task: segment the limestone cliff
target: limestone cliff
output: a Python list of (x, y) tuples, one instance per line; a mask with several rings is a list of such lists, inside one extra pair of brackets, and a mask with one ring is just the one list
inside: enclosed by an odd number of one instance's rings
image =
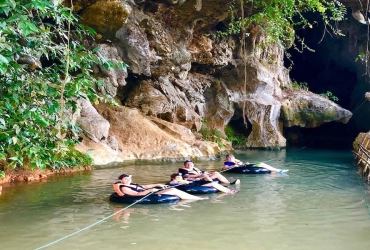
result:
[[(284, 127), (294, 126), (315, 127), (330, 121), (347, 122), (352, 114), (334, 103), (307, 91), (303, 92), (292, 88), (288, 72), (283, 63), (284, 51), (278, 45), (258, 46), (266, 40), (266, 35), (257, 27), (249, 31), (250, 36), (246, 40), (248, 54), (246, 58), (242, 57), (240, 41), (238, 37), (213, 38), (212, 34), (218, 29), (218, 25), (228, 18), (227, 7), (230, 0), (196, 1), (177, 0), (155, 1), (92, 0), (94, 1), (74, 1), (74, 8), (81, 16), (81, 22), (93, 27), (98, 33), (94, 43), (101, 48), (101, 54), (111, 60), (122, 60), (128, 64), (128, 71), (109, 70), (96, 66), (93, 71), (103, 80), (104, 85), (98, 89), (115, 97), (123, 105), (118, 107), (100, 105), (95, 107), (99, 113), (96, 120), (90, 120), (84, 128), (97, 140), (93, 141), (86, 137), (78, 148), (82, 150), (95, 149), (92, 153), (98, 164), (127, 160), (180, 159), (191, 157), (211, 157), (225, 149), (214, 143), (200, 140), (196, 132), (200, 130), (203, 121), (207, 121), (207, 126), (223, 134), (226, 125), (231, 121), (245, 118), (250, 133), (246, 147), (263, 148), (280, 148), (286, 146), (286, 140), (282, 133)], [(102, 121), (106, 129), (105, 133), (93, 131), (91, 123)], [(225, 142), (226, 149), (230, 149), (230, 145)], [(96, 137), (95, 133), (107, 135)], [(81, 122), (87, 118), (80, 117)]]

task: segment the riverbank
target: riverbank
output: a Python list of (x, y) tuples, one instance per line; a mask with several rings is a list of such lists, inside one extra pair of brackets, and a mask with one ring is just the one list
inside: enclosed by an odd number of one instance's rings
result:
[(68, 168), (54, 169), (49, 169), (41, 170), (43, 169), (31, 170), (25, 170), (27, 169), (21, 170), (6, 170), (5, 172), (5, 176), (4, 178), (0, 178), (0, 185), (16, 182), (34, 182), (47, 180), (50, 176), (58, 174), (70, 174), (81, 171), (88, 171), (92, 169), (89, 165), (85, 167)]

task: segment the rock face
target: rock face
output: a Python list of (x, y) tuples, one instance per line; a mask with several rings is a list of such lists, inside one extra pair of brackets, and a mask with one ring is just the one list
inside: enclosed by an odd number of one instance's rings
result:
[(96, 107), (101, 117), (95, 121), (106, 121), (111, 125), (94, 125), (95, 117), (85, 122), (84, 127), (91, 132), (93, 126), (101, 128), (94, 131), (94, 142), (85, 139), (78, 149), (83, 150), (94, 148), (93, 153), (97, 164), (128, 160), (174, 159), (190, 157), (211, 157), (222, 150), (216, 143), (196, 140), (194, 132), (201, 130), (202, 122), (206, 121), (208, 127), (224, 136), (225, 126), (235, 119), (245, 120), (250, 133), (246, 147), (263, 148), (280, 148), (286, 146), (286, 141), (282, 134), (283, 126), (295, 126), (316, 127), (325, 122), (336, 121), (346, 122), (351, 116), (350, 112), (342, 109), (335, 104), (312, 94), (308, 95), (292, 91), (288, 95), (282, 91), (282, 87), (287, 88), (291, 85), (288, 72), (283, 65), (283, 50), (276, 45), (258, 46), (266, 40), (266, 36), (257, 26), (249, 31), (250, 36), (246, 38), (246, 55), (241, 52), (240, 38), (236, 37), (213, 38), (210, 34), (214, 34), (219, 24), (226, 20), (229, 0), (200, 1), (121, 1), (115, 0), (101, 1), (76, 1), (75, 6), (82, 14), (82, 22), (95, 28), (100, 35), (96, 42), (100, 43), (101, 54), (110, 60), (123, 61), (128, 64), (128, 71), (105, 70), (99, 66), (96, 70), (98, 77), (102, 78), (104, 85), (98, 90), (118, 98), (123, 106), (117, 107), (100, 105)]
[(79, 123), (81, 127), (84, 131), (85, 136), (94, 142), (98, 142), (107, 138), (109, 133), (110, 123), (100, 115), (97, 111), (91, 104), (88, 100), (80, 99), (78, 103), (80, 107), (80, 113), (77, 119), (77, 123)]
[(142, 160), (148, 160), (152, 161), (159, 160), (167, 160), (196, 158), (201, 159), (211, 159), (221, 150), (216, 143), (197, 140), (191, 131), (180, 125), (170, 123), (154, 117), (145, 117), (138, 110), (125, 107), (113, 107), (105, 105), (100, 105), (96, 107), (99, 112), (110, 124), (109, 137), (105, 140), (96, 141), (84, 140), (81, 144), (77, 146), (77, 150), (87, 151), (93, 148), (94, 150), (90, 152), (94, 159), (96, 165), (103, 165), (115, 162)]
[(333, 121), (341, 122), (346, 124), (352, 116), (351, 112), (342, 108), (336, 104), (329, 100), (323, 97), (315, 95), (310, 92), (306, 91), (293, 92), (287, 91), (284, 94), (285, 97), (282, 103), (282, 115), (283, 125), (286, 127), (298, 126), (301, 127), (312, 128), (317, 127), (325, 123)]
[(369, 102), (370, 100), (370, 92), (366, 92), (368, 93), (365, 93), (365, 97)]

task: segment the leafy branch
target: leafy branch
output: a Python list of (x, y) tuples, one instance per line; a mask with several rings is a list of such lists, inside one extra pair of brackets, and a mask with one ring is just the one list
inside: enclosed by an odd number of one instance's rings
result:
[[(73, 146), (78, 141), (77, 134), (79, 130), (78, 126), (71, 124), (68, 117), (64, 118), (64, 111), (71, 115), (77, 108), (76, 98), (88, 98), (92, 103), (97, 103), (104, 98), (96, 94), (94, 87), (100, 83), (91, 74), (91, 69), (94, 64), (104, 65), (108, 62), (98, 54), (98, 48), (88, 49), (83, 46), (80, 41), (96, 34), (93, 30), (78, 24), (78, 17), (73, 14), (71, 9), (48, 0), (1, 0), (0, 5), (0, 94), (1, 98), (0, 103), (0, 159), (6, 160), (8, 168), (24, 167), (29, 169), (38, 168), (71, 166), (67, 160), (73, 153)], [(74, 154), (85, 163), (85, 157)]]
[[(276, 43), (283, 48), (288, 48), (293, 45), (295, 35), (294, 28), (312, 28), (314, 24), (307, 19), (303, 14), (310, 12), (319, 13), (322, 19), (324, 26), (324, 33), (331, 32), (338, 35), (342, 35), (338, 29), (332, 23), (345, 19), (346, 9), (340, 1), (323, 0), (297, 1), (291, 0), (239, 0), (242, 5), (240, 10), (236, 10), (234, 6), (234, 0), (229, 7), (230, 17), (230, 21), (226, 30), (216, 32), (216, 37), (222, 37), (239, 34), (242, 35), (248, 35), (248, 33), (243, 34), (243, 29), (247, 29), (254, 24), (258, 25), (268, 34), (266, 44)], [(249, 13), (244, 13), (246, 8)], [(240, 17), (237, 17), (241, 10)]]

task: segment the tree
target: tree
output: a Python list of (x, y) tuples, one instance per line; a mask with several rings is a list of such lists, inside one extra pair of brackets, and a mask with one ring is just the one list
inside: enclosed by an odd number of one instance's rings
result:
[(70, 166), (81, 164), (91, 164), (91, 158), (73, 150), (80, 128), (70, 123), (65, 117), (64, 111), (75, 112), (77, 98), (87, 98), (96, 103), (101, 99), (94, 91), (94, 86), (99, 83), (91, 74), (91, 67), (95, 64), (104, 64), (104, 58), (99, 57), (98, 49), (89, 50), (82, 45), (81, 40), (95, 34), (93, 30), (78, 24), (78, 17), (73, 14), (71, 9), (53, 1), (45, 0), (0, 0), (0, 145), (0, 159), (6, 161), (8, 167), (40, 168)]

